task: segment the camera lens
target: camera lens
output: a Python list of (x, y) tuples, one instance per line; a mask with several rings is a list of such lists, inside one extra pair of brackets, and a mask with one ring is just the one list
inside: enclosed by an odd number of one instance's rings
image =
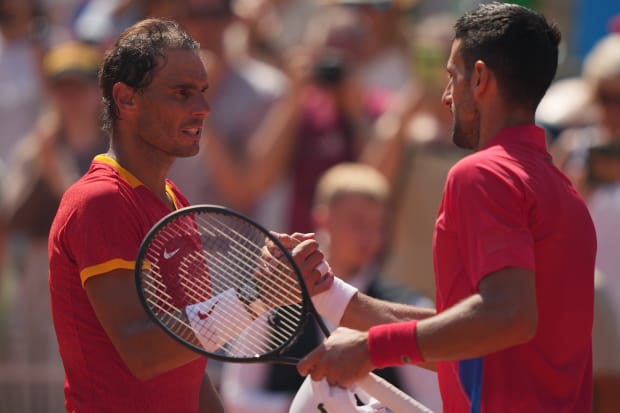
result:
[(320, 84), (328, 86), (334, 86), (341, 83), (345, 75), (345, 68), (344, 61), (341, 55), (336, 53), (324, 53), (315, 64), (313, 72), (315, 81)]

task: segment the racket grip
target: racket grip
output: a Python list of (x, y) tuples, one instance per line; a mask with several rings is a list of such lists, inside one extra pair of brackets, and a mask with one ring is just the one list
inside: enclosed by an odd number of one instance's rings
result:
[(404, 392), (383, 379), (371, 373), (364, 378), (356, 382), (356, 385), (365, 391), (369, 395), (382, 403), (389, 408), (395, 413), (433, 413), (430, 409)]

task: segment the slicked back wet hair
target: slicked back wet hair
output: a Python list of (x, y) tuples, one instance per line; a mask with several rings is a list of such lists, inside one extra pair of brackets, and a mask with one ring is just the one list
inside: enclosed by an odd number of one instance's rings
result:
[(519, 105), (529, 105), (534, 111), (555, 76), (558, 63), (558, 48), (561, 38), (561, 33), (556, 25), (547, 21), (540, 13), (518, 5), (495, 2), (481, 5), (476, 9), (460, 17), (455, 24), (455, 38), (461, 41), (460, 52), (465, 64), (467, 76), (471, 75), (475, 62), (481, 60), (492, 70), (498, 80), (500, 92), (506, 101)]
[(167, 50), (199, 50), (200, 45), (178, 26), (175, 21), (160, 19), (146, 19), (130, 27), (123, 32), (106, 54), (99, 71), (99, 83), (102, 93), (103, 108), (102, 123), (102, 129), (108, 133), (112, 133), (115, 123), (119, 118), (119, 112), (112, 95), (114, 84), (121, 82), (139, 91), (149, 86), (159, 65), (165, 62)]

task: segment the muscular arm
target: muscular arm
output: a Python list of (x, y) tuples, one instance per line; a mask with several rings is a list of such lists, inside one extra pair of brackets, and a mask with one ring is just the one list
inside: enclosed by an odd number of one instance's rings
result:
[(529, 341), (535, 335), (537, 324), (537, 308), (534, 272), (518, 268), (505, 268), (483, 278), (479, 285), (479, 292), (469, 297), (438, 315), (419, 322), (417, 329), (417, 340), (422, 354), (427, 361), (435, 361), (471, 358), (481, 356)]
[(346, 309), (340, 322), (341, 326), (364, 331), (375, 325), (416, 319), (420, 320), (435, 315), (435, 309), (419, 307), (415, 307), (403, 304), (385, 301), (370, 297), (358, 291), (353, 297)]
[[(439, 314), (425, 318), (418, 323), (416, 333), (417, 341), (421, 354), (427, 362), (473, 358), (484, 355), (526, 342), (535, 334), (537, 323), (537, 310), (534, 272), (518, 268), (506, 268), (490, 274), (483, 278), (479, 285), (479, 291)], [(330, 383), (347, 386), (364, 376), (373, 368), (367, 349), (368, 332), (345, 329), (338, 329), (320, 346), (300, 362), (298, 369), (302, 375), (311, 374), (314, 381), (326, 377)], [(361, 311), (364, 316), (378, 311), (383, 313), (372, 316), (371, 323), (382, 319), (384, 323), (398, 316), (398, 321), (413, 319), (417, 315), (426, 315), (418, 308), (407, 309), (398, 305), (365, 300), (362, 295), (361, 300), (355, 298), (347, 308), (343, 317), (343, 324), (359, 328), (363, 325), (351, 321), (357, 318), (352, 312)]]
[(140, 379), (145, 380), (181, 366), (197, 358), (198, 354), (184, 347), (170, 337), (151, 321), (140, 303), (136, 289), (133, 273), (127, 270), (117, 270), (106, 274), (93, 277), (86, 282), (85, 288), (92, 306), (101, 324), (123, 360), (132, 373)]

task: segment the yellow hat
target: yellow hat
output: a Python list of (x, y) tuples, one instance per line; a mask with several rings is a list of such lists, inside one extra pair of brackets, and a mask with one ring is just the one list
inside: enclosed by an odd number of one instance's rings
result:
[(80, 42), (70, 41), (58, 45), (50, 50), (44, 58), (43, 65), (44, 74), (53, 80), (68, 75), (78, 75), (88, 77), (96, 78), (101, 58), (101, 54), (98, 48), (95, 46)]

